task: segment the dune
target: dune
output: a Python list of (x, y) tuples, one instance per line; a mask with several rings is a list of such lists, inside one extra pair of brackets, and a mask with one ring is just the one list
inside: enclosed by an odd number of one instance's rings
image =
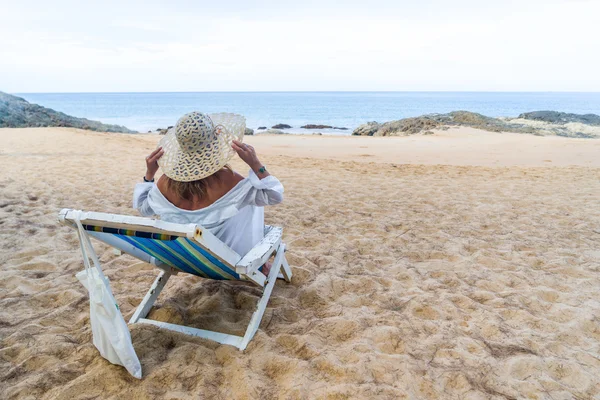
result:
[[(14, 399), (164, 398), (169, 399), (224, 398), (330, 399), (357, 398), (407, 399), (598, 398), (600, 383), (600, 141), (484, 132), (464, 127), (425, 136), (377, 138), (287, 135), (247, 137), (271, 172), (281, 180), (286, 190), (283, 204), (265, 209), (267, 223), (283, 226), (293, 278), (292, 283), (277, 282), (260, 328), (246, 351), (146, 325), (130, 325), (133, 343), (142, 364), (144, 379), (137, 380), (99, 356), (91, 341), (87, 294), (74, 275), (83, 268), (75, 232), (57, 223), (57, 212), (64, 207), (135, 215), (130, 203), (134, 183), (142, 180), (145, 156), (156, 146), (158, 136), (102, 133), (66, 128), (1, 129), (0, 230), (0, 398)], [(251, 286), (234, 282), (214, 282), (180, 274), (172, 279), (149, 316), (154, 319), (239, 334), (247, 324), (260, 293)], [(149, 265), (94, 242), (125, 319), (132, 315), (157, 272)], [(231, 165), (243, 173), (246, 169), (238, 159)]]

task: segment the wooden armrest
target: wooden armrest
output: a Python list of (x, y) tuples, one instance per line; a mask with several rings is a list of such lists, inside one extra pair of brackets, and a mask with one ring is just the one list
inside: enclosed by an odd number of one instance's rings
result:
[(281, 241), (282, 233), (282, 227), (271, 227), (270, 231), (266, 234), (264, 238), (247, 253), (236, 265), (236, 272), (239, 274), (250, 274), (264, 264), (278, 247)]
[(273, 228), (273, 226), (267, 225), (265, 225), (264, 230), (264, 231), (263, 235), (266, 236)]

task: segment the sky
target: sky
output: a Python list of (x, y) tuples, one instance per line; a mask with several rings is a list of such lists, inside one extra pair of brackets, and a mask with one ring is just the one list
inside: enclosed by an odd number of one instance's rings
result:
[(0, 91), (12, 93), (55, 92), (273, 91), (600, 91), (600, 0), (458, 0), (382, 1), (378, 0), (262, 1), (168, 1), (138, 0), (74, 1), (0, 0)]

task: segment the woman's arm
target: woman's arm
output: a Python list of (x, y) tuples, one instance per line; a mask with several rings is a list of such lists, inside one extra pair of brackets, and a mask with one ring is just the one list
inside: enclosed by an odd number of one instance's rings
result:
[(163, 147), (159, 147), (153, 151), (150, 155), (146, 157), (146, 164), (147, 168), (145, 176), (146, 181), (153, 181), (156, 173), (159, 167), (158, 161), (164, 153)]
[(284, 188), (280, 181), (274, 176), (270, 175), (261, 179), (255, 174), (253, 170), (250, 169), (249, 180), (252, 185), (252, 189), (248, 194), (246, 201), (246, 203), (258, 206), (276, 205), (283, 201)]
[(269, 173), (264, 165), (260, 161), (253, 146), (233, 140), (232, 147), (240, 157), (251, 169), (249, 179), (253, 187), (245, 199), (245, 203), (259, 206), (274, 205), (282, 202), (284, 189), (280, 181)]
[(156, 214), (148, 202), (148, 196), (151, 190), (154, 186), (154, 183), (147, 183), (145, 182), (136, 184), (133, 195), (133, 208), (137, 209), (142, 216), (152, 216)]
[(236, 151), (239, 156), (254, 172), (259, 179), (263, 179), (271, 175), (267, 170), (265, 166), (260, 162), (253, 146), (234, 140), (232, 144), (232, 148)]
[(154, 186), (154, 177), (158, 169), (158, 164), (157, 162), (164, 153), (163, 149), (159, 147), (146, 157), (146, 164), (147, 168), (145, 176), (145, 182), (136, 184), (133, 195), (133, 207), (139, 211), (142, 216), (152, 216), (156, 214), (155, 212), (148, 203), (148, 195), (150, 191)]

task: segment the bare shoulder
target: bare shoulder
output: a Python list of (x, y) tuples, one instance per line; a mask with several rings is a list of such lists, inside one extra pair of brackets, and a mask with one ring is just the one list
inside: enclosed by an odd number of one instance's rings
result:
[(232, 170), (227, 169), (223, 168), (218, 173), (218, 177), (222, 184), (226, 189), (227, 191), (232, 189), (234, 187), (241, 181), (245, 178), (238, 173)]
[(167, 191), (167, 180), (165, 175), (164, 174), (160, 176), (160, 177), (156, 183), (156, 185), (160, 191), (161, 193), (165, 194)]

